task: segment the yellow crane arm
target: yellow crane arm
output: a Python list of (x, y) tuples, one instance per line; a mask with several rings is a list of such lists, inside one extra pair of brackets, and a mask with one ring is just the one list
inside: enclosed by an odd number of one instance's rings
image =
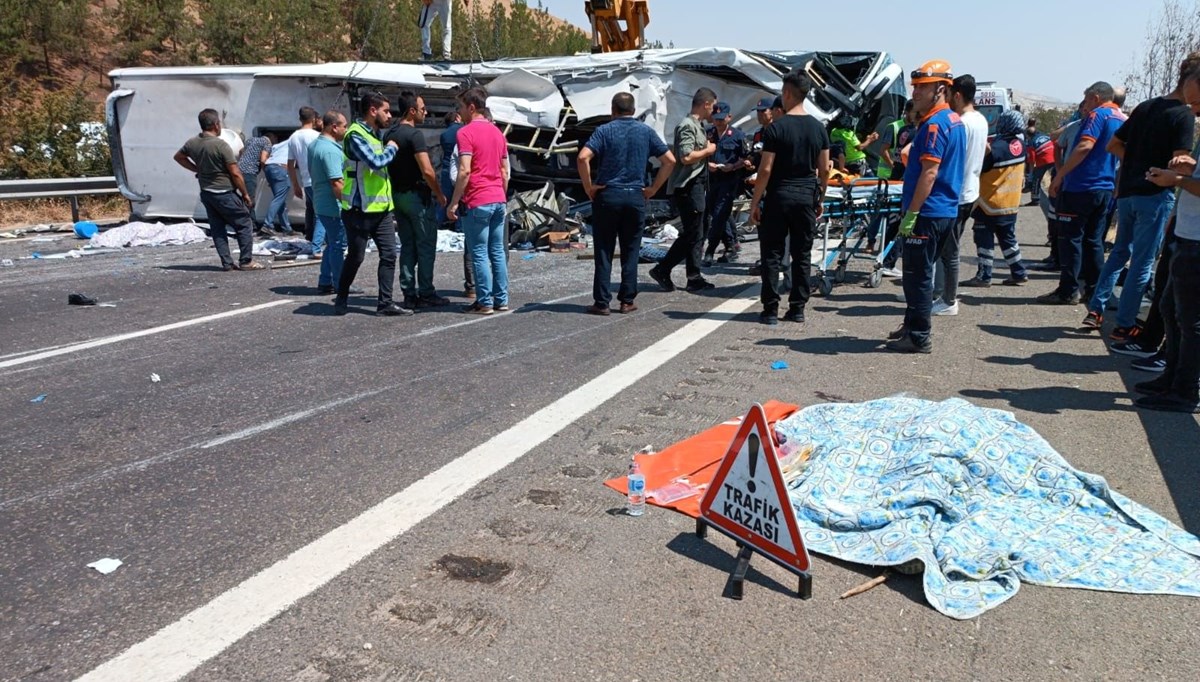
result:
[(650, 20), (648, 0), (586, 0), (584, 5), (592, 26), (593, 52), (602, 52), (625, 51), (642, 49), (645, 45), (645, 28)]

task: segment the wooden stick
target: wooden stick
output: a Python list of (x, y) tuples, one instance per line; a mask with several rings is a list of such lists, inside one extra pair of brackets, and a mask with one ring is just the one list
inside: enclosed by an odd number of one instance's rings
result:
[(844, 599), (864, 593), (885, 582), (891, 573), (885, 570), (882, 574), (875, 578), (845, 592), (839, 598)]

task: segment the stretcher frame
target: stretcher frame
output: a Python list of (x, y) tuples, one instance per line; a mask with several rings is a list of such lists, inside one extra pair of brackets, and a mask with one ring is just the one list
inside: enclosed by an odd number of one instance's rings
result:
[[(869, 256), (874, 263), (865, 286), (875, 288), (881, 284), (883, 263), (896, 245), (898, 238), (888, 240), (886, 227), (889, 220), (901, 216), (902, 196), (892, 190), (902, 184), (882, 179), (860, 178), (848, 182), (836, 181), (830, 188), (841, 190), (838, 196), (827, 196), (823, 201), (823, 214), (819, 221), (822, 232), (822, 255), (814, 274), (815, 286), (823, 297), (831, 295), (835, 283), (844, 283), (850, 260), (856, 257)], [(884, 243), (876, 254), (862, 254), (873, 224), (877, 224)], [(840, 229), (841, 239), (831, 247), (831, 230), (835, 235)]]

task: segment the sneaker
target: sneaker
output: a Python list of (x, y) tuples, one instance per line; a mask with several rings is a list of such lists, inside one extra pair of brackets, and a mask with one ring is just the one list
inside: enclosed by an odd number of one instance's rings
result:
[(1162, 376), (1152, 380), (1136, 383), (1133, 387), (1133, 391), (1142, 395), (1157, 395), (1169, 392), (1171, 389), (1171, 385), (1169, 381), (1164, 381)]
[(589, 314), (599, 316), (609, 316), (611, 313), (609, 306), (599, 302), (595, 302), (586, 308), (586, 312)]
[(317, 295), (330, 295), (335, 293), (335, 288), (331, 285), (318, 285), (317, 290)]
[(1012, 276), (1002, 281), (1002, 284), (1006, 286), (1022, 286), (1028, 283), (1030, 279), (1026, 276), (1018, 277), (1011, 277)]
[(1101, 329), (1103, 322), (1103, 315), (1090, 310), (1082, 322), (1082, 326), (1093, 329)]
[(922, 345), (915, 342), (910, 335), (906, 334), (902, 338), (890, 341), (885, 344), (886, 349), (896, 352), (911, 353), (930, 354), (932, 351), (932, 343), (927, 343)]
[(1133, 339), (1129, 341), (1110, 343), (1110, 349), (1115, 353), (1143, 358), (1148, 358), (1157, 354), (1156, 350), (1143, 346)]
[(1026, 269), (1041, 272), (1061, 272), (1061, 265), (1054, 262), (1039, 261), (1026, 264)]
[(470, 314), (483, 315), (493, 315), (493, 308), (490, 306), (486, 306), (477, 302), (463, 308), (463, 312)]
[(902, 271), (894, 267), (889, 268), (881, 268), (880, 272), (883, 277), (896, 278), (901, 278), (903, 275)]
[(510, 306), (506, 303), (499, 304), (494, 304), (493, 309), (496, 312), (506, 312), (510, 311)]
[(944, 301), (939, 300), (932, 305), (931, 314), (935, 316), (957, 316), (959, 311), (959, 306), (957, 300), (952, 304), (947, 305)]
[(896, 292), (894, 296), (897, 301), (902, 303), (906, 303), (906, 296), (902, 288)]
[(392, 317), (397, 316), (410, 316), (414, 314), (414, 310), (397, 303), (393, 302), (383, 306), (377, 307), (376, 314), (378, 316)]
[(887, 340), (891, 341), (898, 340), (905, 337), (907, 334), (907, 330), (903, 324), (892, 332), (887, 335)]
[(1080, 303), (1080, 296), (1077, 292), (1069, 296), (1065, 296), (1056, 290), (1035, 298), (1036, 302), (1041, 304), (1056, 305), (1074, 305)]
[(421, 58), (421, 62), (433, 62), (433, 57), (432, 53), (422, 53)]
[(1200, 414), (1200, 400), (1185, 398), (1172, 393), (1152, 395), (1135, 400), (1134, 405), (1139, 408), (1152, 410), (1190, 414)]
[(735, 251), (729, 252), (727, 251), (717, 258), (716, 262), (718, 263), (725, 264), (736, 263), (738, 258), (738, 253)]
[(779, 319), (778, 321), (777, 313), (769, 311), (764, 311), (759, 314), (759, 323), (769, 326), (774, 326), (778, 325)]
[(748, 271), (748, 276), (761, 276), (762, 272), (761, 261), (757, 261), (752, 265), (751, 265)]
[(714, 259), (712, 255), (707, 255), (702, 259), (701, 266), (704, 267), (712, 267), (714, 264)]
[(1160, 351), (1151, 356), (1143, 359), (1136, 360), (1131, 363), (1131, 368), (1135, 370), (1147, 372), (1158, 373), (1164, 372), (1166, 367), (1166, 361), (1165, 352)]
[(689, 279), (686, 285), (685, 290), (689, 292), (697, 292), (714, 289), (716, 285), (700, 277), (693, 279)]
[(670, 278), (669, 273), (663, 273), (657, 270), (657, 268), (651, 268), (648, 272), (649, 276), (665, 291), (670, 292), (675, 291), (676, 287)]
[(334, 315), (341, 316), (348, 314), (348, 301), (343, 298), (337, 298), (334, 302)]
[(803, 308), (792, 308), (781, 318), (785, 321), (803, 324), (805, 323), (805, 312)]
[(990, 280), (984, 280), (977, 276), (965, 281), (960, 282), (959, 286), (966, 288), (989, 288), (992, 284)]
[(1130, 327), (1116, 327), (1110, 334), (1110, 340), (1121, 342), (1130, 341), (1136, 338), (1141, 332), (1141, 327), (1135, 325)]

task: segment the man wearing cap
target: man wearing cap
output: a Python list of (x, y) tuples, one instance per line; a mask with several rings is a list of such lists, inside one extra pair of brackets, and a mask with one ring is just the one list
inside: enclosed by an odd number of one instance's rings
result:
[(730, 125), (731, 117), (730, 106), (724, 102), (718, 102), (713, 111), (712, 141), (716, 144), (716, 151), (708, 163), (710, 182), (707, 198), (706, 217), (709, 223), (707, 236), (708, 242), (704, 260), (704, 265), (712, 265), (718, 243), (724, 245), (724, 253), (719, 262), (725, 263), (736, 262), (739, 248), (730, 218), (733, 202), (741, 188), (741, 183), (746, 168), (750, 165), (745, 135), (741, 130)]
[(887, 348), (894, 351), (912, 353), (931, 353), (931, 317), (934, 265), (954, 227), (958, 214), (966, 152), (966, 135), (962, 121), (949, 107), (948, 100), (953, 79), (948, 62), (936, 60), (926, 63), (911, 74), (912, 98), (919, 125), (912, 142), (904, 177), (902, 200), (903, 218), (898, 232), (903, 239), (903, 286), (906, 303), (904, 324), (888, 338)]

